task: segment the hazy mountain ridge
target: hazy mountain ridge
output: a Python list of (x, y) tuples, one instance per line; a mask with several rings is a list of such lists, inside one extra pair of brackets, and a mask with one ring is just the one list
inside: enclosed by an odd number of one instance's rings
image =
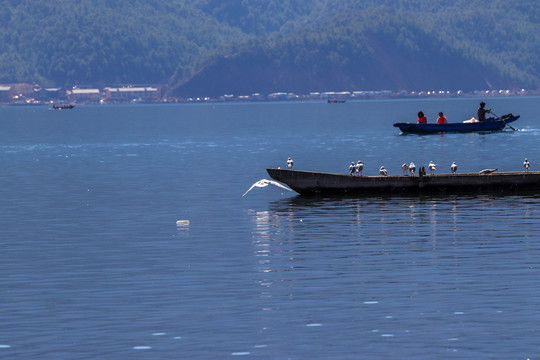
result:
[[(398, 11), (384, 7), (361, 12), (349, 13), (288, 36), (277, 35), (272, 38), (252, 40), (245, 44), (231, 47), (228, 51), (232, 55), (224, 57), (218, 54), (206, 64), (201, 66), (202, 71), (179, 87), (174, 93), (179, 96), (214, 96), (226, 93), (244, 94), (278, 91), (304, 93), (311, 91), (370, 90), (432, 90), (436, 89), (455, 90), (465, 87), (478, 89), (508, 84), (513, 80), (507, 79), (480, 63), (469, 59), (461, 52), (441, 40), (434, 34), (417, 25), (416, 21)], [(382, 16), (384, 20), (377, 20)]]
[[(240, 93), (277, 91), (296, 92), (331, 90), (391, 89), (424, 90), (435, 89), (462, 90), (502, 88), (540, 87), (540, 6), (533, 1), (518, 2), (474, 0), (448, 3), (443, 1), (366, 0), (361, 2), (349, 1), (319, 1), (309, 16), (300, 16), (297, 20), (297, 31), (290, 33), (283, 32), (258, 41), (249, 40), (246, 44), (223, 50), (198, 66), (199, 70), (195, 76), (180, 82), (175, 94), (185, 97), (189, 93), (201, 96), (222, 93)], [(205, 88), (210, 81), (213, 85)]]
[(205, 96), (229, 93), (377, 89), (408, 90), (528, 87), (538, 87), (540, 83), (540, 7), (535, 0), (515, 1), (460, 0), (450, 3), (439, 0), (365, 0), (361, 2), (350, 0), (216, 0), (125, 1), (83, 0), (75, 3), (67, 0), (45, 2), (23, 1), (6, 1), (0, 12), (0, 39), (4, 45), (0, 50), (0, 82), (37, 82), (43, 85), (69, 86), (79, 84), (169, 83), (177, 96)]

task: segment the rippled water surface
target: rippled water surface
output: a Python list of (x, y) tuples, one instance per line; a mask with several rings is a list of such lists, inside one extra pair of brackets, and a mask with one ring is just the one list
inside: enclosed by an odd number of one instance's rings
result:
[(510, 112), (521, 115), (515, 130), (489, 134), (401, 135), (392, 122), (412, 121), (421, 109), (432, 119), (443, 110), (450, 121), (461, 121), (474, 115), (479, 99), (364, 101), (341, 104), (311, 103), (275, 103), (151, 106), (80, 106), (68, 111), (55, 111), (42, 107), (5, 107), (0, 109), (0, 245), (0, 359), (492, 359), (540, 359), (540, 193), (365, 197), (305, 197), (271, 186), (244, 193), (255, 181), (268, 177), (264, 168), (282, 166), (290, 155), (297, 169), (347, 173), (349, 162), (362, 160), (367, 164), (363, 173), (373, 175), (382, 164), (393, 174), (401, 173), (401, 163), (413, 161), (419, 166), (435, 161), (439, 172), (449, 172), (451, 161), (457, 161), (460, 173), (498, 167), (501, 171), (521, 171), (523, 159), (528, 156), (533, 171), (540, 165), (539, 97), (487, 99), (488, 106), (501, 115)]

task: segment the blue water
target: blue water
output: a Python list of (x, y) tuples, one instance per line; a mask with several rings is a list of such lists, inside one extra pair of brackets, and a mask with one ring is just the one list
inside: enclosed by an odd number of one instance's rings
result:
[[(80, 106), (66, 112), (39, 107), (0, 107), (0, 359), (535, 359), (540, 358), (540, 194), (504, 196), (496, 195), (354, 197), (310, 198), (270, 186), (241, 195), (256, 181), (267, 177), (265, 167), (285, 167), (287, 157), (293, 157), (296, 169), (347, 173), (350, 161), (364, 160), (364, 174), (375, 175), (382, 164), (393, 174), (398, 174), (402, 163), (413, 161), (420, 167), (433, 159), (440, 172), (449, 172), (451, 161), (457, 161), (460, 173), (498, 167), (502, 171), (521, 171), (524, 157), (529, 157), (532, 171), (540, 169), (540, 98), (490, 98), (486, 101), (496, 114), (521, 114), (516, 130), (490, 134), (402, 135), (391, 123), (415, 120), (415, 114), (422, 109), (431, 121), (443, 110), (450, 122), (473, 117), (480, 99), (364, 101), (330, 105), (322, 102), (137, 106)], [(189, 225), (176, 225), (177, 220), (189, 220)]]

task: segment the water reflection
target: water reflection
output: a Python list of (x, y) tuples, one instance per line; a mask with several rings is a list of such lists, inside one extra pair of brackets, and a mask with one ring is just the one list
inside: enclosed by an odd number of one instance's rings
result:
[[(312, 197), (298, 196), (271, 202), (267, 211), (249, 211), (253, 224), (252, 238), (254, 254), (258, 259), (259, 271), (265, 273), (295, 269), (307, 257), (322, 256), (339, 254), (351, 258), (393, 252), (413, 251), (430, 252), (433, 259), (442, 255), (438, 251), (454, 247), (458, 254), (463, 247), (493, 247), (499, 240), (516, 239), (522, 241), (532, 237), (539, 227), (540, 195), (499, 196), (495, 194), (486, 195), (416, 196), (332, 197)], [(271, 283), (264, 279), (266, 285)]]

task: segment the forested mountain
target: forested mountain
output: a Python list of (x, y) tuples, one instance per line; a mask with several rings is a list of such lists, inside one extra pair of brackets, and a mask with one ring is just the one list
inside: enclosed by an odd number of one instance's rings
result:
[(123, 83), (155, 83), (166, 82), (176, 71), (189, 72), (192, 64), (210, 49), (214, 49), (235, 39), (240, 40), (246, 37), (240, 30), (223, 24), (205, 12), (180, 0), (155, 1), (133, 0), (83, 0), (79, 1), (63, 0), (40, 1), (25, 0), (21, 1), (4, 1), (0, 11), (0, 38), (3, 45), (0, 49), (0, 82), (36, 81), (51, 85)]
[(140, 83), (169, 85), (172, 94), (179, 96), (213, 96), (228, 93), (240, 93), (285, 91), (300, 93), (331, 90), (405, 90), (516, 88), (538, 88), (540, 83), (540, 4), (535, 0), (458, 0), (450, 2), (439, 0), (143, 0), (79, 0), (54, 0), (43, 2), (28, 0), (3, 0), (0, 14), (0, 83), (36, 82), (46, 86), (101, 85)]

